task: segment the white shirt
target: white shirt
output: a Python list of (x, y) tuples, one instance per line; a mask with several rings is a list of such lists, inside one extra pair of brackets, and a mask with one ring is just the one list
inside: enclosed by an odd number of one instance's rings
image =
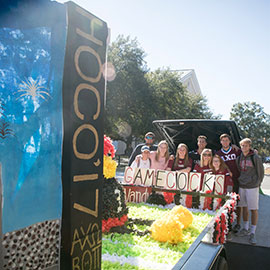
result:
[(143, 161), (141, 157), (139, 160), (139, 167), (137, 162), (136, 159), (133, 161), (130, 167), (133, 168), (145, 168), (149, 169), (150, 167), (150, 159), (144, 160)]

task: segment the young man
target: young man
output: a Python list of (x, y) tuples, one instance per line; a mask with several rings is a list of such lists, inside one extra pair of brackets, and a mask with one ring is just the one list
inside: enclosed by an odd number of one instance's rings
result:
[(137, 156), (136, 157), (134, 161), (132, 163), (130, 167), (135, 168), (150, 168), (151, 164), (150, 153), (150, 148), (148, 146), (144, 145), (141, 149), (141, 155)]
[(140, 144), (136, 146), (131, 155), (129, 159), (128, 166), (132, 166), (131, 165), (137, 155), (141, 154), (141, 148), (145, 145), (149, 147), (150, 151), (154, 151), (157, 150), (157, 145), (154, 145), (155, 135), (153, 132), (147, 132), (145, 135), (145, 143)]
[[(236, 235), (243, 236), (249, 235), (249, 242), (254, 245), (256, 244), (255, 232), (258, 219), (259, 190), (262, 181), (264, 176), (264, 169), (263, 164), (261, 159), (251, 148), (252, 141), (248, 138), (241, 140), (240, 143), (242, 154), (237, 159), (237, 165), (240, 172), (239, 181), (239, 192), (240, 198), (239, 207), (243, 207), (243, 214), (244, 228)], [(250, 233), (249, 231), (249, 209), (251, 212), (251, 222)]]
[(220, 150), (216, 152), (223, 160), (228, 167), (232, 175), (231, 175), (234, 182), (234, 192), (238, 193), (239, 186), (238, 182), (239, 172), (237, 167), (236, 162), (237, 157), (241, 155), (241, 149), (235, 146), (233, 148), (231, 145), (231, 137), (227, 134), (222, 134), (220, 137), (220, 142), (222, 146)]
[(207, 144), (207, 137), (203, 135), (199, 135), (197, 139), (197, 141), (198, 149), (189, 152), (189, 157), (193, 160), (192, 169), (194, 168), (196, 164), (200, 165), (200, 157), (202, 152), (205, 148)]
[[(237, 147), (232, 147), (231, 144), (231, 137), (227, 134), (222, 134), (220, 137), (220, 142), (222, 146), (222, 148), (218, 151), (215, 153), (221, 157), (227, 166), (230, 172), (233, 182), (233, 191), (237, 193), (239, 192), (239, 183), (238, 181), (239, 173), (236, 162), (237, 157), (241, 155), (241, 150)], [(236, 211), (237, 215), (237, 222), (235, 226), (233, 228), (233, 232), (238, 233), (241, 227), (240, 225), (241, 221), (241, 208), (237, 207)]]

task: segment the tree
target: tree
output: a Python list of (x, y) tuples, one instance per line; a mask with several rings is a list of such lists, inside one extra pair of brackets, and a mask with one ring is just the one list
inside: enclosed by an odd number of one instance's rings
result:
[(145, 52), (140, 48), (136, 39), (131, 39), (128, 37), (118, 36), (115, 42), (113, 42), (108, 51), (108, 61), (112, 63), (115, 69), (116, 75), (115, 79), (111, 82), (108, 83), (107, 91), (105, 117), (105, 132), (113, 138), (123, 140), (130, 146), (132, 139), (132, 135), (136, 137), (143, 136), (147, 130), (151, 129), (151, 120), (147, 119), (150, 114), (151, 106), (151, 96), (145, 75), (148, 70), (145, 60)]
[(260, 154), (263, 155), (269, 154), (270, 149), (270, 145), (268, 142), (270, 135), (270, 115), (264, 112), (264, 108), (255, 102), (247, 102), (243, 103), (237, 103), (233, 105), (230, 115), (230, 119), (236, 122), (240, 130), (242, 137), (246, 137), (250, 138), (253, 142), (253, 147), (257, 148)]
[(114, 139), (119, 139), (124, 140), (129, 148), (134, 137), (138, 138), (142, 138), (146, 132), (153, 129), (152, 121), (159, 119), (179, 119), (183, 118), (192, 119), (214, 118), (207, 105), (206, 99), (200, 95), (196, 96), (189, 94), (180, 81), (179, 74), (171, 71), (167, 68), (157, 70), (153, 72), (149, 72), (145, 59), (145, 52), (139, 46), (137, 39), (126, 38), (121, 35), (110, 46), (108, 52), (108, 62), (114, 66), (116, 76), (113, 81), (108, 83), (107, 90), (105, 113), (105, 133)]
[(153, 101), (153, 108), (152, 118), (153, 120), (158, 119), (207, 119), (214, 118), (213, 114), (209, 110), (206, 99), (200, 95), (193, 95), (188, 92), (185, 88), (180, 81), (179, 74), (170, 70), (167, 68), (163, 69), (159, 69), (153, 72), (149, 72), (146, 76), (150, 87)]

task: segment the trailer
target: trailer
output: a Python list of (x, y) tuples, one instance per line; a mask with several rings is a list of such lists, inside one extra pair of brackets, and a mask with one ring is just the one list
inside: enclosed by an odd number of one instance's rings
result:
[[(184, 270), (211, 269), (215, 270), (236, 269), (270, 269), (270, 256), (268, 255), (270, 250), (270, 233), (268, 227), (270, 220), (270, 214), (268, 208), (270, 201), (270, 197), (260, 193), (259, 218), (256, 234), (259, 243), (255, 246), (250, 245), (246, 238), (238, 237), (232, 233), (226, 243), (222, 244), (215, 244), (211, 243), (209, 233), (213, 225), (214, 219), (208, 224), (173, 268), (175, 270), (186, 269)], [(221, 148), (219, 141), (219, 136), (224, 133), (230, 134), (232, 144), (239, 146), (240, 136), (238, 129), (234, 121), (212, 120), (187, 120), (179, 119), (177, 120), (157, 120), (153, 122), (157, 132), (159, 139), (164, 139), (168, 142), (171, 153), (175, 153), (178, 143), (185, 143), (191, 149), (196, 149), (197, 136), (204, 135), (207, 137), (207, 147), (215, 151)], [(152, 192), (151, 188), (147, 187), (130, 187), (124, 185), (125, 190), (132, 189), (138, 192), (138, 196), (141, 200)], [(265, 181), (269, 181), (266, 175)], [(218, 215), (223, 208), (221, 208), (217, 214)]]

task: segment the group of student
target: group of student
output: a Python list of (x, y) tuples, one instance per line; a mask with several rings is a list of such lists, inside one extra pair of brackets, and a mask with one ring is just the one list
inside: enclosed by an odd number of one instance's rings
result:
[[(203, 135), (198, 136), (197, 141), (198, 149), (190, 152), (186, 144), (180, 143), (177, 148), (175, 156), (169, 154), (169, 148), (168, 143), (164, 140), (160, 141), (158, 145), (154, 145), (155, 134), (149, 131), (145, 136), (145, 144), (138, 145), (134, 150), (129, 160), (129, 166), (136, 168), (147, 168), (159, 170), (171, 170), (188, 173), (192, 171), (201, 173), (202, 180), (205, 174), (208, 173), (225, 176), (224, 189), (224, 193), (235, 191), (241, 197), (236, 209), (237, 221), (232, 231), (238, 236), (249, 236), (249, 242), (254, 245), (256, 244), (255, 232), (258, 219), (259, 189), (264, 176), (264, 169), (262, 161), (256, 152), (252, 148), (252, 143), (250, 139), (246, 138), (240, 141), (240, 145), (241, 149), (234, 145), (231, 145), (231, 138), (227, 133), (220, 136), (221, 149), (215, 152), (208, 148), (206, 148), (207, 144), (207, 137)], [(251, 212), (251, 225), (249, 229), (249, 209)], [(241, 215), (243, 215), (243, 228), (241, 228)], [(201, 189), (203, 181), (201, 183)]]

